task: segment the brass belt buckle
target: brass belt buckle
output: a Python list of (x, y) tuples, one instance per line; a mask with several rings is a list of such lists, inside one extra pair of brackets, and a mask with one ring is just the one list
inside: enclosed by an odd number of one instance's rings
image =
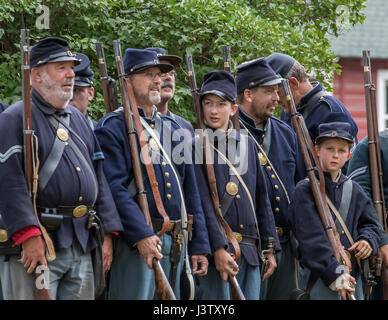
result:
[(84, 216), (87, 212), (88, 211), (87, 206), (83, 205), (82, 205), (75, 207), (73, 211), (73, 216), (77, 218)]
[(233, 232), (233, 234), (239, 244), (242, 240), (242, 235), (241, 234), (237, 232)]
[(7, 231), (4, 229), (0, 229), (0, 243), (6, 242), (8, 239), (7, 235)]
[(279, 237), (280, 235), (280, 238), (283, 234), (283, 229), (280, 227), (276, 227), (276, 231)]

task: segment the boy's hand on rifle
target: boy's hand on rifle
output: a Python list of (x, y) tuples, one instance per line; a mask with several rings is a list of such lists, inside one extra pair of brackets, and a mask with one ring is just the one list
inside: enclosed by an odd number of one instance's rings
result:
[(349, 251), (355, 251), (355, 256), (356, 258), (365, 259), (369, 257), (373, 251), (373, 250), (368, 241), (363, 239), (354, 243), (348, 250)]
[(229, 275), (234, 276), (236, 276), (238, 272), (239, 267), (230, 253), (226, 251), (223, 247), (221, 247), (214, 252), (214, 257), (215, 265), (216, 269), (220, 272), (220, 275), (223, 281), (227, 282), (228, 281), (228, 277)]
[(162, 244), (161, 240), (155, 235), (144, 238), (136, 243), (138, 249), (143, 259), (149, 268), (152, 269), (152, 262), (155, 257), (158, 260), (162, 259), (163, 256), (159, 250), (158, 245), (161, 246)]
[(276, 260), (273, 253), (268, 253), (264, 255), (268, 260), (268, 268), (264, 275), (262, 276), (262, 280), (264, 280), (271, 276), (275, 270), (277, 266)]
[(203, 276), (207, 274), (208, 266), (208, 260), (206, 256), (202, 254), (203, 255), (193, 255), (191, 258), (192, 262), (193, 270), (194, 275), (201, 276)]
[(330, 285), (330, 289), (334, 291), (337, 291), (343, 300), (349, 300), (348, 294), (353, 294), (355, 291), (354, 287), (356, 283), (355, 278), (351, 276), (348, 272), (346, 272), (342, 274)]
[(35, 270), (38, 265), (42, 265), (47, 266), (47, 263), (45, 255), (45, 245), (44, 241), (40, 235), (38, 236), (33, 236), (23, 241), (22, 246), (22, 257), (21, 261), (26, 269), (27, 269), (27, 273), (32, 274)]

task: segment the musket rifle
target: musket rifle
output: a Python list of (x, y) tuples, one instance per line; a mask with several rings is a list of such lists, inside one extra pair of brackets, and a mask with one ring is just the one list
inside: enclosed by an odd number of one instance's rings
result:
[[(161, 201), (160, 194), (155, 196), (154, 190), (155, 186), (158, 194), (159, 192), (155, 175), (147, 146), (142, 134), (142, 125), (141, 125), (136, 101), (133, 92), (132, 86), (130, 82), (126, 77), (124, 70), (121, 52), (120, 40), (114, 40), (113, 44), (120, 86), (124, 112), (124, 116), (127, 129), (134, 175), (137, 193), (137, 202), (145, 218), (146, 222), (153, 231), (153, 228), (144, 185), (137, 140), (136, 137), (136, 131), (139, 138), (142, 155), (145, 163), (147, 172), (157, 206), (158, 210), (162, 210), (163, 223), (162, 228), (158, 235), (159, 238), (166, 232), (169, 222), (169, 218), (165, 212)], [(177, 300), (158, 259), (154, 258), (152, 264), (155, 277), (156, 293), (160, 300)]]
[[(40, 224), (36, 209), (36, 201), (38, 186), (38, 170), (39, 166), (38, 151), (38, 141), (36, 136), (35, 136), (32, 124), (31, 101), (30, 70), (29, 39), (29, 29), (21, 29), (21, 41), (20, 45), (22, 65), (22, 92), (24, 108), (23, 115), (24, 162), (24, 171), (29, 194), (33, 203), (35, 213), (46, 247), (46, 257), (48, 261), (52, 261), (56, 258), (54, 247), (52, 241), (43, 225)], [(47, 284), (42, 286), (37, 284), (41, 275), (37, 267), (32, 275), (35, 280), (35, 300), (53, 300)], [(41, 271), (42, 267), (39, 268)]]
[[(386, 208), (384, 194), (383, 172), (381, 154), (377, 115), (376, 100), (375, 91), (377, 90), (372, 82), (370, 55), (370, 50), (363, 50), (364, 82), (365, 100), (367, 121), (369, 164), (371, 189), (371, 193), (373, 204), (378, 216), (380, 224), (382, 225), (386, 233), (388, 233)], [(374, 262), (374, 271), (377, 276), (381, 276), (383, 287), (384, 300), (388, 300), (388, 271), (387, 266), (383, 265), (381, 258), (377, 257)], [(370, 291), (368, 289), (366, 295), (369, 295)]]
[(103, 47), (103, 45), (100, 41), (95, 43), (96, 48), (100, 77), (101, 81), (101, 85), (103, 92), (104, 101), (106, 113), (110, 113), (119, 107), (117, 95), (117, 90), (116, 81), (112, 78), (108, 76), (106, 62)]
[[(229, 46), (225, 45), (223, 45), (222, 48), (223, 54), (224, 70), (231, 73), (231, 50)], [(231, 120), (235, 129), (239, 132), (240, 130), (239, 114), (239, 110), (237, 109), (236, 113), (231, 117)]]
[[(291, 120), (293, 129), (296, 133), (301, 152), (303, 157), (306, 169), (313, 195), (320, 219), (336, 259), (340, 264), (344, 264), (351, 272), (351, 263), (343, 248), (330, 211), (326, 199), (325, 183), (323, 171), (309, 134), (305, 124), (303, 116), (297, 112), (290, 88), (288, 79), (283, 79), (282, 83), (287, 101), (289, 110), (291, 110)], [(347, 298), (350, 300), (355, 300), (354, 295), (352, 294), (347, 294)], [(314, 164), (318, 171), (319, 181), (316, 176), (314, 170)]]
[[(193, 104), (196, 116), (196, 125), (198, 129), (201, 129), (202, 135), (202, 144), (204, 160), (209, 189), (215, 214), (217, 219), (224, 231), (228, 240), (233, 246), (235, 253), (235, 258), (238, 259), (241, 257), (241, 253), (239, 245), (230, 227), (224, 219), (221, 212), (215, 177), (214, 167), (211, 161), (210, 147), (208, 146), (209, 142), (205, 127), (202, 109), (200, 103), (199, 94), (196, 81), (193, 63), (191, 55), (186, 55), (186, 61), (188, 69), (188, 73), (190, 82), (190, 86), (192, 94)], [(230, 285), (231, 295), (234, 300), (246, 300), (235, 277), (230, 275), (229, 274), (228, 281)]]

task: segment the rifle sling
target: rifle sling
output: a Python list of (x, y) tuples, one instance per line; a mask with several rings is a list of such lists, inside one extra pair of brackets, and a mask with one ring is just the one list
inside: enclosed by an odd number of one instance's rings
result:
[[(231, 205), (236, 194), (232, 195), (227, 192), (224, 192), (224, 193), (221, 200), (220, 207), (222, 214), (222, 215), (224, 218), (226, 214)], [(229, 171), (229, 175), (230, 177), (229, 182), (232, 182), (236, 184), (238, 188), (239, 182), (239, 181), (235, 174), (234, 175), (231, 169)]]
[[(244, 127), (247, 131), (249, 135), (254, 141), (256, 145), (263, 155), (268, 163), (272, 168), (272, 169), (278, 180), (286, 196), (288, 203), (289, 205), (290, 203), (290, 199), (288, 195), (288, 193), (282, 181), (277, 173), (275, 168), (273, 164), (271, 162), (267, 155), (267, 152), (265, 152), (264, 148), (261, 146), (253, 135), (241, 120), (240, 121), (240, 122)], [(267, 121), (270, 122), (270, 119)], [(269, 150), (269, 145), (268, 148)]]
[[(54, 143), (49, 154), (39, 172), (39, 181), (38, 183), (40, 191), (44, 190), (52, 175), (57, 167), (62, 156), (65, 148), (65, 141), (63, 141), (56, 135)], [(55, 129), (62, 129), (66, 131), (64, 126), (60, 123), (57, 123), (50, 121), (53, 125)], [(70, 118), (67, 113), (64, 118), (65, 123), (69, 125)], [(52, 119), (50, 116), (48, 120)]]
[(316, 93), (309, 99), (307, 103), (302, 106), (298, 107), (297, 110), (299, 112), (302, 114), (304, 119), (306, 119), (310, 113), (313, 109), (313, 108), (316, 104), (316, 102), (323, 96), (328, 94), (324, 91), (322, 90)]
[[(87, 160), (69, 134), (68, 133), (68, 137), (67, 141), (72, 150), (74, 151), (78, 158), (85, 166), (89, 174), (92, 179), (94, 186), (94, 197), (93, 204), (94, 204), (97, 198), (98, 192), (98, 184), (95, 176), (94, 171), (90, 166)], [(58, 120), (58, 118), (54, 116), (53, 117), (49, 116), (48, 119), (55, 129), (57, 126), (61, 124), (67, 129), (73, 133), (75, 132), (63, 122)], [(50, 168), (50, 170), (48, 173), (52, 175), (56, 168), (57, 167), (53, 168)], [(77, 135), (78, 138), (87, 149), (86, 145), (81, 138)], [(45, 177), (46, 183), (48, 182), (47, 178), (47, 177)], [(61, 157), (59, 157), (58, 163), (60, 162), (59, 161)], [(53, 162), (56, 161), (54, 162), (58, 161), (54, 159)], [(48, 179), (52, 178), (50, 177), (52, 176), (48, 177)], [(63, 154), (63, 149), (62, 152)]]
[(260, 259), (264, 260), (262, 253), (261, 239), (257, 220), (255, 208), (253, 200), (249, 190), (244, 181), (236, 169), (230, 161), (213, 145), (209, 143), (209, 144), (220, 156), (223, 161), (227, 164), (246, 192), (247, 195), (251, 206), (252, 212), (255, 221), (256, 231), (257, 229), (258, 243), (258, 250)]
[[(194, 279), (191, 270), (188, 252), (188, 244), (189, 238), (188, 229), (188, 219), (184, 199), (182, 187), (182, 183), (178, 174), (174, 166), (167, 153), (160, 142), (159, 138), (158, 138), (153, 130), (144, 119), (145, 118), (141, 117), (140, 118), (141, 123), (148, 134), (154, 139), (158, 146), (161, 152), (169, 165), (170, 165), (175, 177), (178, 182), (179, 191), (181, 200), (181, 212), (182, 232), (184, 237), (185, 245), (185, 269), (188, 279), (190, 283), (190, 295), (189, 300), (194, 300)], [(165, 125), (164, 129), (167, 127)]]

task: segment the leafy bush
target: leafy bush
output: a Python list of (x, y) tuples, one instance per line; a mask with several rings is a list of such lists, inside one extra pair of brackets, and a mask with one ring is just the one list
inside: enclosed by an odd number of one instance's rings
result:
[[(91, 111), (93, 117), (98, 120), (104, 113), (102, 91), (98, 80), (99, 76), (94, 42), (101, 41), (104, 45), (109, 74), (117, 79), (112, 46), (112, 40), (120, 39), (123, 52), (126, 47), (143, 48), (154, 46), (164, 47), (168, 52), (182, 57), (186, 54), (192, 54), (196, 70), (198, 86), (200, 87), (203, 74), (210, 70), (222, 68), (222, 45), (230, 45), (232, 55), (232, 72), (241, 62), (277, 52), (290, 54), (302, 63), (330, 91), (333, 72), (340, 72), (340, 66), (335, 63), (335, 57), (325, 36), (329, 33), (336, 35), (341, 32), (338, 9), (340, 5), (349, 9), (348, 21), (350, 26), (363, 21), (365, 17), (360, 13), (365, 0), (195, 0), (92, 0), (88, 1), (72, 0), (54, 0), (50, 1), (28, 0), (0, 0), (0, 100), (10, 104), (20, 99), (21, 93), (19, 40), (21, 27), (30, 29), (31, 44), (46, 36), (59, 36), (68, 40), (71, 50), (83, 52), (89, 56), (96, 79), (96, 96)], [(178, 71), (176, 95), (169, 105), (171, 110), (192, 121), (194, 120), (191, 104), (191, 99), (186, 72), (186, 66), (182, 65)], [(35, 9), (40, 5), (49, 7), (49, 30), (36, 28), (36, 21), (42, 14)]]

